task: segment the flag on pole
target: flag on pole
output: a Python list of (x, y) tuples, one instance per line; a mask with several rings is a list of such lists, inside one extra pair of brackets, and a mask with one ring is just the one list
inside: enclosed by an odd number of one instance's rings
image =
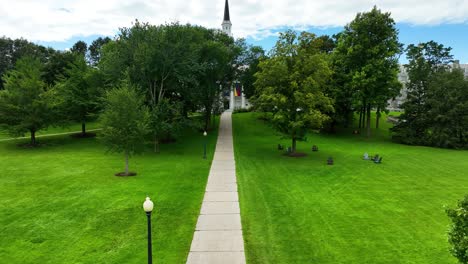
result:
[(235, 96), (238, 97), (242, 95), (242, 88), (240, 83), (235, 83), (235, 87), (234, 92)]

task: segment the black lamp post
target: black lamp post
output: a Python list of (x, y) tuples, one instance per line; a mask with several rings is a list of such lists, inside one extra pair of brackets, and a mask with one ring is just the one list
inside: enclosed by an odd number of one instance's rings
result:
[(207, 156), (207, 142), (206, 135), (207, 137), (207, 133), (206, 130), (203, 134), (204, 138), (204, 154), (203, 159), (206, 159), (207, 158), (206, 154)]
[(152, 201), (151, 201), (149, 197), (146, 197), (146, 201), (143, 204), (144, 211), (145, 211), (147, 216), (148, 232), (148, 264), (152, 264), (152, 247), (151, 228), (151, 215), (154, 205)]

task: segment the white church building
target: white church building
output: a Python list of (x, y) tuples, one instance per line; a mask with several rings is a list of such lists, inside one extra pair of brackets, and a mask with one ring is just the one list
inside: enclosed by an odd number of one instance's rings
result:
[[(242, 84), (236, 81), (235, 80), (233, 84), (230, 88), (229, 99), (229, 110), (232, 111), (236, 109), (240, 109), (247, 108), (250, 106), (247, 98), (245, 98)], [(222, 32), (223, 32), (230, 36), (233, 36), (232, 31), (232, 24), (230, 18), (229, 5), (228, 0), (225, 1), (224, 15), (222, 25), (221, 23), (222, 28)]]

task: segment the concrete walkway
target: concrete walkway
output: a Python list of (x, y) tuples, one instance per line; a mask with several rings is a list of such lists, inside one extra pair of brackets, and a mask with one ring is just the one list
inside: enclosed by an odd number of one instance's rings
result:
[(231, 112), (222, 113), (219, 133), (214, 157), (209, 175), (205, 194), (193, 239), (189, 255), (187, 260), (187, 264), (245, 264), (244, 246), (238, 197), (235, 164), (233, 148), (232, 129)]

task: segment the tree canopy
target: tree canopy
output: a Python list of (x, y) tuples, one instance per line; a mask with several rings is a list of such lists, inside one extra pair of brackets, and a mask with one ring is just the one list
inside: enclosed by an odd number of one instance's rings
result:
[(405, 144), (418, 145), (428, 145), (452, 148), (466, 148), (468, 126), (466, 120), (466, 103), (468, 92), (463, 74), (457, 69), (450, 69), (449, 64), (452, 60), (451, 49), (433, 41), (413, 45), (409, 45), (407, 51), (408, 65), (405, 65), (409, 79), (407, 86), (407, 98), (402, 107), (404, 111), (398, 122), (392, 130), (394, 140)]
[(102, 140), (109, 150), (115, 152), (124, 153), (125, 161), (125, 171), (123, 176), (130, 176), (129, 167), (129, 159), (131, 155), (141, 152), (144, 146), (144, 140), (142, 140), (149, 131), (148, 127), (149, 115), (148, 109), (144, 104), (143, 98), (134, 87), (131, 87), (128, 83), (124, 82), (119, 86), (107, 92), (105, 109), (101, 116), (101, 123), (103, 127), (102, 131), (100, 135)]
[(326, 57), (327, 55), (313, 45), (318, 41), (314, 34), (302, 32), (299, 36), (291, 30), (281, 34), (269, 58), (262, 60), (259, 64), (259, 72), (255, 75), (257, 79), (255, 83), (258, 96), (255, 101), (259, 110), (272, 113), (271, 121), (274, 127), (292, 140), (292, 153), (296, 152), (296, 140), (303, 140), (309, 129), (320, 129), (329, 118), (328, 114), (333, 112), (332, 100), (324, 94), (325, 86), (330, 77), (331, 73)]
[(64, 120), (78, 122), (82, 124), (82, 136), (86, 136), (86, 123), (91, 119), (96, 118), (99, 111), (102, 107), (102, 92), (103, 94), (102, 82), (100, 73), (95, 69), (87, 65), (84, 56), (75, 56), (73, 62), (69, 64), (59, 82), (56, 86), (57, 94), (62, 102), (62, 115)]
[[(398, 95), (401, 89), (401, 85), (397, 77), (399, 69), (398, 58), (403, 46), (398, 40), (398, 31), (395, 26), (395, 22), (391, 17), (390, 13), (383, 13), (375, 6), (370, 12), (358, 13), (356, 17), (352, 22), (345, 26), (345, 30), (340, 34), (337, 46), (335, 50), (335, 56), (334, 61), (336, 74), (339, 79), (334, 85), (344, 85), (344, 93), (347, 95), (352, 94), (353, 98), (353, 108), (360, 112), (361, 117), (360, 124), (366, 124), (367, 132), (367, 136), (370, 136), (370, 124), (371, 110), (377, 108), (377, 116), (379, 116), (379, 112), (385, 109), (388, 100)], [(338, 94), (342, 98), (337, 101), (345, 105), (337, 108), (349, 109), (349, 102), (342, 99), (343, 95)], [(367, 119), (364, 123), (362, 119)]]
[(30, 145), (36, 146), (36, 139), (35, 135), (37, 131), (47, 128), (56, 118), (56, 111), (53, 99), (53, 90), (47, 90), (44, 82), (41, 78), (42, 72), (42, 66), (40, 60), (29, 56), (25, 56), (18, 60), (14, 69), (7, 72), (3, 77), (5, 84), (5, 89), (0, 91), (0, 124), (14, 136), (21, 136), (30, 131), (31, 139)]

